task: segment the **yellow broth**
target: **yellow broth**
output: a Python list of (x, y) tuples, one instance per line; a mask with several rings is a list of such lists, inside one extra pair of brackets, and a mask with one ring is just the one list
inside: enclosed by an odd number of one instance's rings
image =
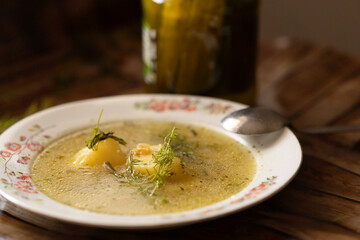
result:
[[(256, 173), (256, 162), (250, 151), (244, 146), (230, 137), (207, 128), (192, 125), (167, 122), (137, 120), (135, 121), (126, 121), (100, 126), (104, 132), (113, 131), (115, 135), (127, 141), (127, 145), (122, 147), (123, 152), (127, 153), (139, 143), (158, 144), (162, 143), (165, 136), (171, 131), (174, 126), (178, 128), (179, 140), (174, 142), (174, 149), (180, 157), (183, 164), (182, 173), (166, 178), (165, 185), (158, 189), (153, 196), (149, 196), (140, 191), (139, 186), (123, 183), (107, 171), (102, 166), (83, 168), (78, 168), (71, 162), (75, 153), (85, 146), (85, 141), (92, 138), (91, 129), (82, 130), (66, 136), (55, 142), (43, 151), (35, 160), (31, 169), (31, 176), (40, 191), (56, 201), (78, 208), (101, 213), (128, 215), (140, 215), (178, 212), (202, 207), (225, 199), (239, 192), (250, 183)], [(116, 169), (120, 171), (123, 167), (117, 165)]]

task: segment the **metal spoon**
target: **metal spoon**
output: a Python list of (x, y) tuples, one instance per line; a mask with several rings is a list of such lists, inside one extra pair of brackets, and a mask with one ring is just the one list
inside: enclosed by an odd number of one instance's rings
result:
[(307, 133), (317, 134), (336, 133), (343, 132), (360, 131), (360, 125), (338, 126), (328, 126), (312, 128), (297, 128), (292, 125), (289, 121), (279, 114), (267, 108), (259, 107), (255, 107), (253, 108), (247, 108), (236, 111), (231, 113), (227, 116), (221, 121), (223, 128), (229, 131), (244, 135), (259, 135), (273, 132), (278, 130), (284, 127), (284, 126), (288, 126), (295, 131)]

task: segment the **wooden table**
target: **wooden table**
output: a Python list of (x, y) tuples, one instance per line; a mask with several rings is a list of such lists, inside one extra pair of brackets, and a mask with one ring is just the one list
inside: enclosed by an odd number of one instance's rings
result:
[[(212, 239), (216, 237), (222, 239), (360, 239), (360, 132), (325, 135), (305, 135), (297, 134), (303, 149), (304, 161), (300, 171), (293, 181), (280, 193), (268, 200), (250, 209), (218, 219), (171, 230), (142, 232), (118, 231), (89, 228), (82, 228), (72, 225), (52, 224), (36, 219), (27, 219), (30, 223), (20, 220), (7, 212), (16, 214), (17, 208), (0, 199), (0, 219), (0, 239), (61, 239), (70, 238), (89, 239)], [(94, 37), (85, 51), (75, 51), (70, 45), (42, 54), (0, 66), (0, 112), (16, 115), (21, 113), (32, 103), (38, 103), (48, 99), (52, 105), (80, 99), (111, 95), (143, 92), (141, 87), (142, 79), (141, 46), (139, 33), (124, 29), (120, 29), (105, 36)], [(298, 126), (314, 126), (344, 124), (360, 124), (360, 61), (331, 49), (284, 37), (261, 45), (258, 66), (259, 97), (258, 104), (272, 108), (288, 117)], [(35, 226), (34, 222), (43, 226)]]

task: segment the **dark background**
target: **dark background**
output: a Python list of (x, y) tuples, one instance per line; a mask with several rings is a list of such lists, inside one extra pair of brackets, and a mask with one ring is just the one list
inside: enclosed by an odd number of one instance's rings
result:
[(0, 0), (0, 133), (2, 124), (10, 118), (15, 116), (21, 118), (27, 114), (49, 106), (80, 99), (105, 96), (119, 92), (123, 93), (125, 88), (131, 93), (133, 87), (138, 86), (142, 78), (141, 45), (141, 0)]
[[(66, 47), (71, 48), (80, 47), (93, 37), (111, 32), (124, 25), (129, 24), (140, 23), (141, 13), (141, 4), (140, 0), (75, 0), (34, 0), (30, 1), (24, 0), (0, 0), (0, 65), (7, 65), (35, 54), (39, 54)], [(91, 49), (86, 49), (89, 53), (91, 55)]]

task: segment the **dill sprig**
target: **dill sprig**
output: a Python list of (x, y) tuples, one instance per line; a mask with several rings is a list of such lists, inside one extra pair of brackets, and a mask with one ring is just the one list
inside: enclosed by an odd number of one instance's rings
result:
[(86, 141), (86, 146), (90, 149), (91, 149), (95, 151), (97, 150), (98, 144), (99, 142), (108, 138), (110, 138), (116, 140), (119, 144), (126, 145), (126, 141), (121, 138), (114, 136), (114, 132), (108, 132), (106, 133), (102, 131), (99, 127), (100, 121), (103, 111), (103, 108), (98, 119), (96, 128), (93, 129), (92, 134), (93, 132), (93, 136), (91, 140)]
[(106, 161), (103, 165), (106, 170), (111, 174), (117, 178), (118, 178), (120, 182), (126, 185), (138, 185), (142, 186), (144, 184), (148, 184), (149, 182), (146, 176), (141, 176), (141, 175), (134, 172), (132, 173), (131, 174), (127, 168), (125, 171), (119, 172), (115, 170), (111, 163), (110, 163)]
[(116, 177), (119, 178), (124, 178), (125, 176), (125, 174), (123, 173), (117, 172), (110, 163), (106, 161), (103, 165), (105, 169)]
[(152, 181), (154, 185), (152, 190), (150, 194), (151, 197), (157, 189), (163, 185), (164, 185), (164, 179), (171, 176), (171, 170), (172, 162), (176, 155), (172, 148), (171, 147), (171, 143), (178, 135), (176, 132), (175, 134), (176, 128), (173, 128), (171, 132), (164, 138), (164, 143), (160, 150), (154, 154), (153, 153), (153, 157), (155, 164), (155, 168), (154, 166), (155, 174), (152, 176), (151, 181)]
[(145, 193), (150, 196), (153, 196), (156, 190), (162, 186), (163, 186), (165, 182), (165, 178), (170, 177), (172, 174), (171, 170), (172, 162), (176, 155), (171, 146), (171, 142), (179, 135), (175, 132), (177, 128), (173, 128), (173, 129), (164, 139), (164, 143), (160, 150), (152, 155), (155, 163), (154, 169), (156, 174), (150, 175), (150, 173), (146, 174), (137, 173), (133, 170), (133, 166), (137, 164), (139, 160), (134, 158), (133, 154), (130, 155), (129, 160), (129, 164), (125, 172), (118, 172), (113, 168), (109, 162), (105, 162), (104, 166), (107, 171), (122, 181), (122, 180), (126, 180), (126, 183), (134, 185), (139, 185), (141, 192)]

